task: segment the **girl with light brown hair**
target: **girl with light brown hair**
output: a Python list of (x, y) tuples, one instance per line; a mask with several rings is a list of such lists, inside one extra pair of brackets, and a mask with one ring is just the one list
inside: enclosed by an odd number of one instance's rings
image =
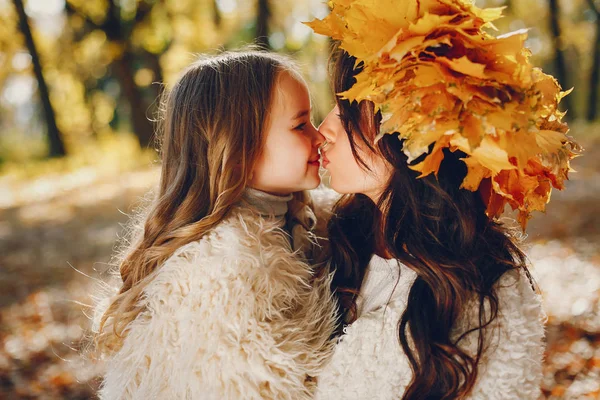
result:
[(105, 361), (105, 373), (99, 396), (104, 399), (259, 399), (309, 399), (316, 376), (331, 350), (330, 338), (335, 324), (335, 305), (329, 291), (330, 276), (316, 272), (309, 264), (315, 219), (306, 190), (319, 186), (319, 147), (324, 141), (310, 121), (311, 104), (306, 84), (289, 58), (264, 52), (244, 51), (202, 58), (186, 69), (164, 99), (161, 118), (162, 168), (158, 192), (118, 267), (122, 286), (98, 313), (101, 317), (95, 336), (96, 348)]

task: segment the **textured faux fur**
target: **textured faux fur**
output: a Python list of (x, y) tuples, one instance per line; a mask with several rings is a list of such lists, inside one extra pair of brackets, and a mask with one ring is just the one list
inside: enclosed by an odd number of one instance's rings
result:
[[(353, 400), (371, 399), (389, 400), (401, 398), (413, 375), (408, 359), (399, 343), (397, 325), (406, 307), (409, 290), (417, 274), (405, 266), (401, 266), (400, 280), (388, 305), (362, 315), (351, 325), (346, 327), (332, 358), (319, 377), (316, 398), (322, 400), (344, 399)], [(469, 398), (479, 400), (506, 400), (521, 399), (534, 400), (539, 398), (542, 369), (544, 326), (545, 315), (542, 309), (540, 296), (533, 291), (526, 275), (517, 271), (509, 271), (496, 283), (499, 300), (499, 315), (486, 331), (488, 347), (479, 366), (479, 374), (474, 389)], [(478, 306), (474, 303), (454, 329), (455, 339), (477, 320)], [(462, 347), (473, 355), (476, 351), (476, 333), (472, 333), (459, 343)]]
[(331, 274), (314, 280), (313, 269), (292, 251), (289, 236), (276, 223), (259, 216), (246, 208), (238, 207), (220, 225), (199, 241), (183, 246), (159, 268), (154, 278), (145, 290), (142, 301), (146, 309), (129, 325), (122, 348), (107, 360), (105, 377), (99, 394), (101, 399), (307, 399), (312, 397), (314, 380), (332, 351), (333, 344), (330, 339), (335, 323), (335, 304), (329, 289)]

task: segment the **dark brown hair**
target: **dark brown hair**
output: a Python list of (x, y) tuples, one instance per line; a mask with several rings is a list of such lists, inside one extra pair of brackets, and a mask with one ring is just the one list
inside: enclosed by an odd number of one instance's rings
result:
[[(382, 250), (415, 271), (417, 277), (409, 292), (407, 307), (398, 324), (399, 341), (411, 364), (413, 377), (402, 398), (407, 399), (450, 399), (463, 398), (469, 394), (476, 381), (479, 361), (487, 345), (484, 328), (498, 316), (498, 300), (494, 285), (503, 274), (509, 270), (524, 269), (528, 275), (525, 256), (505, 227), (487, 217), (485, 205), (479, 193), (459, 188), (468, 170), (460, 159), (464, 153), (446, 151), (438, 174), (417, 179), (418, 173), (410, 169), (398, 134), (388, 134), (373, 145), (381, 118), (370, 101), (352, 102), (337, 97), (341, 120), (348, 135), (353, 152), (358, 162), (368, 168), (355, 149), (367, 147), (376, 154), (382, 155), (393, 168), (392, 176), (377, 204), (362, 194), (345, 195), (336, 205), (328, 227), (335, 273), (333, 283), (342, 315), (350, 322), (356, 320), (356, 295), (360, 289), (367, 265), (373, 254)], [(346, 51), (336, 49), (332, 58), (332, 76), (335, 93), (346, 91), (355, 83), (355, 75), (362, 69)], [(453, 341), (455, 324), (472, 301), (479, 305), (478, 324)], [(461, 349), (460, 342), (469, 332), (478, 335), (477, 352), (473, 355)]]

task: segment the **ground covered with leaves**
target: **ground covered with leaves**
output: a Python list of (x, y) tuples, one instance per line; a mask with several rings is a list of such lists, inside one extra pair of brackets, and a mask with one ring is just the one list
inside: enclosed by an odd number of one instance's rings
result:
[[(21, 399), (92, 399), (98, 383), (93, 365), (80, 356), (85, 345), (82, 339), (89, 328), (90, 297), (107, 267), (118, 235), (127, 219), (126, 215), (158, 177), (157, 169), (144, 169), (115, 174), (106, 173), (105, 168), (89, 166), (69, 173), (57, 173), (27, 180), (0, 177), (0, 315), (0, 398)], [(542, 290), (548, 316), (546, 361), (544, 366), (543, 399), (575, 399), (600, 398), (600, 246), (600, 152), (588, 143), (588, 155), (572, 163), (579, 173), (573, 175), (565, 193), (554, 192), (546, 215), (536, 215), (530, 224), (525, 247), (533, 265), (532, 270)]]

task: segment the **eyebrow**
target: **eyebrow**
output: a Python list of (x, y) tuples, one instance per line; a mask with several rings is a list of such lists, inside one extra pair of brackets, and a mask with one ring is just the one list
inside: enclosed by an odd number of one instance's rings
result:
[(309, 115), (310, 111), (311, 110), (304, 110), (302, 111), (301, 111), (294, 116), (293, 120), (297, 120), (305, 116)]

